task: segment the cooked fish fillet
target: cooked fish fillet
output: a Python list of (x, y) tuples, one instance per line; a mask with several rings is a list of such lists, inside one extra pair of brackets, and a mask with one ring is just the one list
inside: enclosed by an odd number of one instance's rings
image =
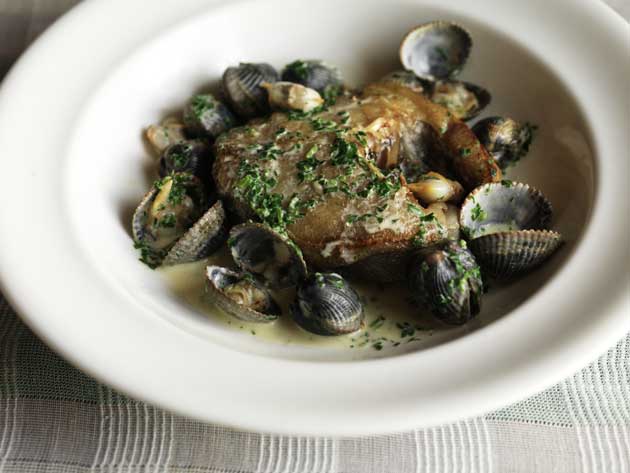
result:
[[(440, 223), (442, 216), (423, 210), (398, 173), (386, 171), (403, 160), (426, 159), (422, 165), (432, 167), (457, 179), (469, 190), (485, 182), (501, 180), (501, 172), (466, 124), (451, 117), (447, 110), (399, 84), (387, 81), (369, 85), (357, 96), (341, 96), (335, 105), (315, 114), (279, 113), (234, 129), (223, 135), (216, 141), (213, 174), (219, 193), (244, 218), (259, 218), (272, 224), (285, 225), (289, 235), (302, 250), (308, 263), (320, 269), (347, 267), (369, 271), (372, 279), (387, 280), (402, 276), (400, 269), (412, 249), (436, 243), (446, 238), (446, 230)], [(419, 156), (415, 148), (430, 149), (429, 156)]]

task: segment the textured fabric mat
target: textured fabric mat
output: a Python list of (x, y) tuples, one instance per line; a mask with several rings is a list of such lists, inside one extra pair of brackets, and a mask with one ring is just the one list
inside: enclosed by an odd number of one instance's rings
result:
[[(525, 401), (485, 416), (439, 427), (383, 436), (343, 439), (290, 437), (247, 433), (192, 421), (127, 398), (85, 376), (55, 355), (22, 324), (0, 295), (0, 473), (81, 472), (346, 473), (596, 473), (630, 473), (630, 335), (597, 361), (569, 379)], [(74, 4), (77, 0), (0, 0), (0, 78), (28, 43), (56, 17)], [(630, 0), (610, 0), (611, 5), (627, 18), (630, 14)]]

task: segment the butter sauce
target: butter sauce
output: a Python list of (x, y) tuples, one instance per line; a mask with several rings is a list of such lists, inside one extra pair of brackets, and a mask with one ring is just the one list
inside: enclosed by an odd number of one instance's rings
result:
[(224, 248), (206, 260), (188, 264), (162, 268), (158, 270), (164, 277), (173, 294), (183, 300), (197, 311), (236, 330), (251, 334), (270, 343), (285, 345), (302, 345), (359, 350), (364, 349), (379, 350), (390, 347), (396, 347), (411, 343), (418, 343), (433, 335), (433, 330), (443, 327), (408, 302), (408, 293), (403, 284), (385, 285), (351, 280), (350, 284), (360, 295), (364, 304), (366, 319), (364, 327), (359, 331), (349, 335), (334, 337), (319, 336), (306, 332), (294, 323), (290, 316), (289, 307), (295, 296), (295, 288), (274, 292), (274, 296), (281, 307), (283, 314), (277, 321), (266, 324), (257, 324), (243, 322), (227, 315), (213, 305), (206, 295), (205, 269), (207, 265), (234, 266), (228, 251)]

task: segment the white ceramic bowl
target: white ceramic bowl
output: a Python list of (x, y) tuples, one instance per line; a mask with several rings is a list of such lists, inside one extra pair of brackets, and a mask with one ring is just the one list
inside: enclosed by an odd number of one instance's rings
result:
[[(523, 398), (570, 374), (620, 338), (629, 328), (627, 242), (630, 193), (628, 189), (628, 26), (599, 2), (422, 1), (349, 0), (233, 2), (198, 0), (171, 2), (102, 0), (83, 3), (43, 36), (21, 60), (4, 83), (0, 95), (0, 150), (4, 177), (0, 192), (0, 263), (3, 291), (27, 323), (53, 348), (89, 374), (129, 394), (192, 417), (248, 429), (305, 434), (363, 434), (430, 425), (475, 415)], [(202, 316), (172, 295), (159, 275), (139, 264), (128, 234), (129, 210), (147, 188), (149, 159), (141, 141), (141, 129), (181, 106), (190, 94), (216, 81), (226, 66), (242, 61), (267, 61), (279, 66), (297, 57), (320, 57), (340, 65), (351, 83), (362, 84), (397, 67), (397, 45), (410, 26), (434, 19), (457, 20), (471, 30), (476, 45), (463, 77), (486, 86), (495, 98), (487, 114), (503, 114), (534, 122), (541, 128), (532, 154), (508, 176), (537, 186), (551, 198), (556, 210), (554, 226), (566, 236), (567, 244), (546, 267), (488, 297), (480, 321), (465, 329), (445, 332), (411, 352), (354, 352), (272, 345), (243, 335)]]

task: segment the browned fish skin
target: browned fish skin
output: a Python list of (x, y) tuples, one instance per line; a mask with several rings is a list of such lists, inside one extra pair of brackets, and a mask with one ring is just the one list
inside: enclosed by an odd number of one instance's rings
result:
[(370, 85), (364, 90), (366, 94), (388, 95), (393, 94), (406, 97), (417, 110), (416, 119), (429, 124), (440, 136), (440, 143), (446, 152), (444, 156), (448, 161), (446, 164), (448, 169), (452, 172), (460, 183), (469, 191), (486, 182), (499, 182), (502, 178), (501, 170), (468, 126), (463, 122), (451, 116), (445, 108), (432, 102), (425, 97), (396, 82), (387, 81)]
[[(411, 192), (392, 177), (386, 179), (375, 163), (388, 167), (395, 165), (400, 149), (401, 136), (414, 126), (419, 120), (427, 123), (441, 134), (444, 147), (451, 160), (447, 165), (463, 172), (456, 174), (468, 188), (483, 182), (500, 179), (500, 171), (490, 167), (490, 159), (466, 125), (452, 118), (445, 109), (394, 83), (381, 83), (368, 86), (360, 96), (342, 96), (333, 107), (311, 116), (291, 116), (277, 112), (267, 119), (252, 122), (247, 126), (234, 129), (219, 138), (215, 146), (216, 158), (213, 171), (219, 194), (234, 206), (242, 218), (253, 217), (247, 193), (251, 191), (250, 182), (243, 178), (243, 166), (255, 167), (257, 175), (272, 179), (266, 191), (277, 195), (285, 211), (297, 202), (303, 209), (287, 226), (288, 234), (302, 250), (309, 264), (324, 269), (352, 265), (377, 255), (391, 255), (393, 261), (416, 247), (434, 244), (446, 238), (446, 230), (420, 206)], [(340, 150), (356, 147), (356, 158), (349, 163), (340, 158)], [(459, 156), (469, 164), (457, 166)], [(390, 258), (377, 257), (369, 259), (382, 262)], [(461, 157), (462, 147), (472, 150)]]

